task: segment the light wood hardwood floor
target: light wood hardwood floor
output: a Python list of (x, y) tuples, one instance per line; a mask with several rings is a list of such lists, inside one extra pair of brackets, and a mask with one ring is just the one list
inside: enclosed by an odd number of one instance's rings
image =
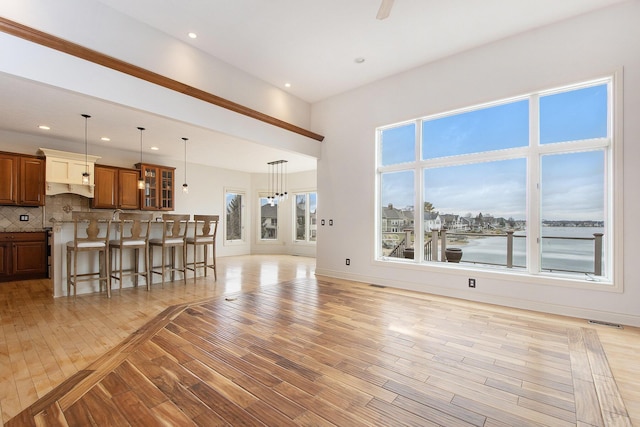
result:
[(590, 325), (583, 320), (517, 310), (313, 276), (315, 260), (301, 257), (250, 256), (219, 258), (218, 281), (202, 278), (155, 286), (150, 293), (143, 288), (126, 289), (109, 300), (101, 294), (52, 299), (48, 280), (0, 284), (0, 405), (3, 424), (18, 414), (8, 425), (148, 425), (164, 423), (170, 425), (532, 425), (640, 425), (640, 367), (638, 363), (640, 332), (635, 328), (616, 329)]

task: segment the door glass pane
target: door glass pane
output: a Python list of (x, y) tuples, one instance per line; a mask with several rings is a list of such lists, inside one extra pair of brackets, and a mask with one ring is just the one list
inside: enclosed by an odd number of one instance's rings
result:
[(519, 147), (527, 146), (529, 138), (529, 100), (523, 100), (515, 102), (424, 121), (422, 125), (422, 159), (429, 159)]
[[(605, 156), (603, 150), (577, 153), (542, 156), (541, 208), (542, 231), (541, 258), (541, 268), (545, 271), (559, 271), (585, 274), (606, 275), (601, 245), (596, 253), (599, 234), (601, 239), (608, 239), (604, 226), (605, 212)], [(601, 271), (596, 272), (596, 264), (602, 264)]]
[(607, 84), (590, 87), (540, 97), (540, 140), (542, 144), (606, 137), (608, 116), (607, 105)]
[(144, 168), (145, 180), (145, 187), (144, 191), (145, 197), (144, 199), (145, 203), (145, 207), (157, 207), (156, 195), (157, 193), (157, 185), (156, 168)]

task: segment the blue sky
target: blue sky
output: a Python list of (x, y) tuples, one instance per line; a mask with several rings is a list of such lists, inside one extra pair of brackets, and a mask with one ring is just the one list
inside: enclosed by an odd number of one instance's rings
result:
[[(524, 219), (526, 215), (526, 159), (505, 160), (429, 169), (424, 176), (425, 200), (431, 202), (440, 213), (469, 214), (476, 215), (480, 212), (508, 218)], [(489, 108), (459, 114), (423, 122), (421, 147), (423, 159), (435, 159), (448, 156), (527, 146), (529, 142), (529, 99)], [(602, 220), (604, 213), (604, 153), (592, 152), (542, 156), (542, 219), (585, 219)], [(607, 85), (594, 86), (540, 97), (540, 144), (545, 144), (603, 137), (607, 136)], [(383, 131), (382, 166), (415, 161), (415, 123)], [(400, 208), (414, 205), (413, 190), (414, 180), (412, 171), (387, 174), (382, 179), (382, 206), (390, 204)]]

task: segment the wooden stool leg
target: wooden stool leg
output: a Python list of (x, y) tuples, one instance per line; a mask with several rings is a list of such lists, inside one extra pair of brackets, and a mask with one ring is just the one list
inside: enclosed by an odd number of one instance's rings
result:
[(147, 289), (147, 291), (150, 291), (150, 285), (151, 273), (149, 255), (149, 251), (145, 250), (145, 255), (144, 253), (145, 258), (144, 262), (145, 270), (145, 278)]
[(182, 267), (183, 279), (186, 285), (187, 276), (187, 272), (186, 274), (187, 268), (187, 249), (186, 244), (185, 242), (182, 246), (182, 262), (183, 260)]
[(193, 275), (194, 283), (196, 283), (197, 269), (197, 246), (195, 242), (195, 238), (194, 237), (193, 252), (193, 271), (194, 277)]
[(74, 297), (76, 297), (77, 293), (77, 259), (78, 253), (74, 249), (73, 254), (73, 279), (74, 293)]
[(153, 277), (152, 268), (153, 270), (153, 246), (149, 245), (148, 251), (147, 251), (149, 259), (147, 287), (149, 291), (152, 283)]
[(67, 247), (66, 254), (66, 264), (67, 284), (67, 296), (70, 296), (70, 291), (71, 281), (70, 283), (71, 275), (71, 263), (70, 252), (68, 248)]
[(203, 254), (204, 258), (203, 260), (204, 276), (207, 277), (208, 261), (208, 245), (206, 244), (204, 245)]
[(134, 286), (138, 288), (138, 284), (139, 264), (139, 249), (135, 248), (133, 252), (133, 256), (134, 260), (133, 259), (134, 267), (133, 265), (134, 271)]
[(99, 278), (100, 290), (102, 287), (102, 283), (104, 280), (108, 298), (112, 297), (111, 296), (111, 287), (109, 278), (107, 273), (109, 269), (109, 257), (107, 256), (106, 247), (104, 251), (99, 251)]
[(215, 239), (212, 246), (212, 262), (214, 273), (214, 280), (218, 281), (217, 280), (217, 271), (216, 260), (216, 256)]
[(166, 258), (165, 252), (165, 248), (166, 247), (162, 246), (161, 253), (161, 262), (162, 282), (162, 286), (164, 286), (165, 278), (165, 256)]

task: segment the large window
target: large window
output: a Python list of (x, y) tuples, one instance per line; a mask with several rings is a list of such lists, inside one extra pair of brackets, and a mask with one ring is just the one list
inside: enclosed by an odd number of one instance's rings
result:
[(612, 106), (613, 78), (595, 81), (419, 119), (378, 129), (378, 193), (379, 210), (376, 223), (378, 259), (389, 261), (399, 260), (430, 264), (441, 262), (457, 262), (459, 266), (514, 271), (531, 274), (610, 283), (613, 269), (613, 170), (614, 148)]
[(244, 241), (244, 223), (245, 219), (244, 210), (244, 193), (235, 191), (225, 191), (225, 212), (226, 220), (225, 241), (230, 242)]
[(317, 194), (313, 191), (308, 193), (298, 193), (294, 194), (294, 198), (295, 202), (294, 206), (295, 228), (295, 242), (316, 242), (317, 225), (316, 222), (317, 198)]

